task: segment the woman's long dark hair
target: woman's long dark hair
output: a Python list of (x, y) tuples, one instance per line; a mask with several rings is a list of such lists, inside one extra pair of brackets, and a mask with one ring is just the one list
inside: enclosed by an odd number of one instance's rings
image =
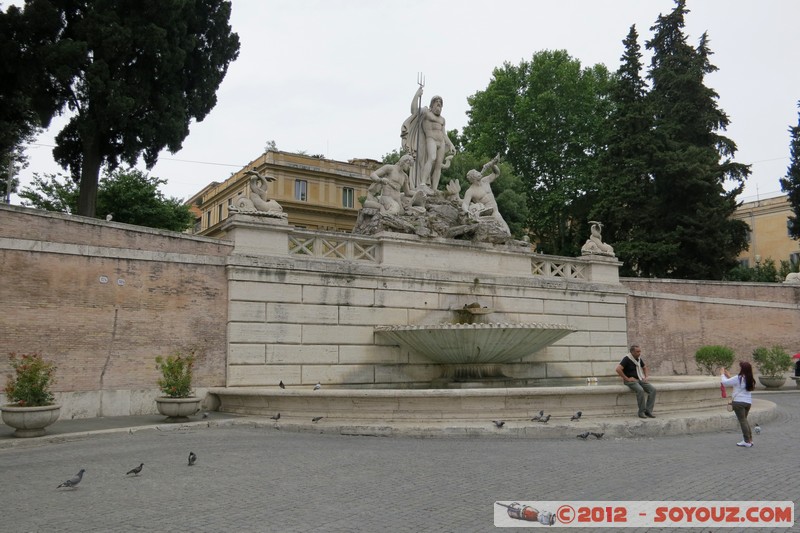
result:
[(739, 377), (744, 377), (747, 391), (753, 391), (755, 387), (755, 380), (753, 374), (752, 365), (748, 362), (740, 362), (740, 368)]

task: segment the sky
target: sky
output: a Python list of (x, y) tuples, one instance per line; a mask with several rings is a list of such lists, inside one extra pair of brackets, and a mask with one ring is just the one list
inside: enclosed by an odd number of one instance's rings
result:
[[(163, 152), (150, 174), (168, 181), (161, 189), (165, 195), (186, 200), (212, 181), (222, 181), (261, 155), (271, 139), (281, 151), (317, 154), (339, 161), (361, 158), (379, 159), (400, 146), (400, 126), (408, 115), (420, 72), (425, 80), (424, 104), (434, 95), (443, 96), (446, 128), (462, 130), (467, 123), (468, 97), (487, 88), (494, 68), (529, 60), (541, 50), (565, 50), (585, 67), (601, 63), (616, 72), (624, 50), (622, 42), (633, 24), (638, 32), (646, 66), (651, 59), (644, 45), (659, 14), (668, 14), (676, 4), (668, 0), (232, 0), (231, 26), (241, 41), (240, 55), (231, 65), (217, 93), (218, 103), (202, 122), (193, 123), (180, 152)], [(798, 124), (800, 73), (795, 60), (800, 46), (800, 3), (795, 0), (688, 0), (685, 33), (694, 47), (703, 33), (708, 32), (712, 63), (720, 69), (705, 80), (719, 95), (718, 106), (731, 118), (726, 134), (738, 145), (735, 161), (751, 165), (752, 173), (739, 200), (748, 201), (780, 194), (779, 178), (785, 177), (789, 163), (789, 127)], [(20, 173), (22, 187), (31, 182), (34, 173), (66, 173), (52, 159), (53, 139), (67, 121), (59, 116), (27, 150), (31, 165)], [(12, 204), (20, 204), (20, 198), (12, 194)]]

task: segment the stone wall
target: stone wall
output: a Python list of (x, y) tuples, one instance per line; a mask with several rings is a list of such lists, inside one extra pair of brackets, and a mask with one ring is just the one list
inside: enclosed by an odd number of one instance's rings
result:
[(10, 372), (5, 354), (40, 352), (58, 364), (57, 394), (64, 404), (63, 417), (91, 417), (154, 412), (157, 373), (154, 356), (195, 349), (200, 356), (194, 378), (198, 390), (225, 385), (274, 385), (280, 380), (300, 387), (320, 382), (357, 386), (424, 383), (439, 371), (419, 356), (408, 353), (375, 335), (373, 326), (451, 322), (455, 310), (475, 301), (496, 311), (487, 317), (494, 322), (562, 322), (579, 330), (547, 349), (503, 370), (518, 377), (600, 376), (610, 374), (630, 342), (639, 342), (656, 374), (696, 374), (692, 355), (704, 344), (726, 344), (746, 358), (755, 346), (782, 344), (793, 353), (800, 323), (800, 287), (787, 285), (626, 279), (618, 281), (615, 263), (523, 254), (516, 250), (459, 243), (423, 243), (414, 238), (385, 237), (366, 239), (344, 234), (305, 231), (287, 226), (239, 218), (222, 241), (0, 204), (0, 380)]
[(230, 243), (115, 223), (9, 206), (0, 206), (0, 301), (4, 302), (0, 323), (0, 377), (10, 373), (6, 353), (40, 353), (58, 366), (55, 390), (63, 406), (62, 417), (87, 417), (154, 412), (153, 397), (157, 394), (154, 356), (195, 350), (198, 356), (194, 382), (199, 389), (225, 384), (227, 285), (225, 278), (225, 260), (232, 248)]
[(628, 334), (631, 342), (638, 342), (642, 347), (644, 359), (657, 374), (698, 374), (693, 355), (703, 345), (724, 345), (734, 349), (738, 359), (752, 360), (751, 354), (755, 347), (780, 345), (792, 354), (800, 350), (800, 285), (765, 283), (739, 283), (672, 280), (648, 280), (625, 278), (621, 282), (630, 292), (627, 311)]
[(546, 258), (519, 247), (493, 246), (441, 239), (423, 241), (413, 235), (383, 234), (375, 238), (293, 229), (278, 222), (239, 215), (228, 219), (223, 229), (235, 245), (228, 272), (230, 297), (228, 385), (237, 386), (313, 385), (318, 382), (343, 386), (413, 386), (427, 384), (440, 373), (442, 368), (399, 346), (394, 346), (374, 330), (377, 325), (455, 324), (458, 310), (474, 302), (495, 311), (483, 321), (499, 323), (550, 323), (571, 325), (577, 330), (550, 347), (513, 364), (503, 365), (506, 375), (522, 378), (549, 378), (610, 376), (626, 343), (626, 290), (618, 283), (618, 262), (609, 258)]

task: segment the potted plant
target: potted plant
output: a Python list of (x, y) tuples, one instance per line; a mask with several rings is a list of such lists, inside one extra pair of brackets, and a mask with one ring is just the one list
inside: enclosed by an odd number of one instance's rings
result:
[(786, 381), (785, 373), (792, 367), (793, 363), (791, 356), (780, 346), (774, 346), (769, 349), (762, 347), (755, 349), (753, 353), (753, 359), (759, 371), (759, 381), (768, 389), (781, 387)]
[(9, 376), (4, 390), (9, 404), (1, 406), (2, 419), (5, 424), (16, 429), (14, 436), (19, 437), (37, 437), (45, 434), (45, 428), (56, 421), (60, 414), (60, 405), (55, 404), (51, 387), (55, 380), (56, 366), (51, 362), (45, 361), (38, 353), (18, 355), (12, 352), (9, 356), (9, 363), (15, 374)]
[(195, 360), (194, 354), (184, 355), (177, 353), (165, 357), (161, 356), (156, 357), (157, 367), (161, 374), (157, 383), (164, 396), (156, 398), (157, 410), (162, 414), (168, 417), (167, 421), (174, 422), (187, 421), (188, 417), (199, 411), (201, 399), (194, 396), (192, 389), (192, 371)]

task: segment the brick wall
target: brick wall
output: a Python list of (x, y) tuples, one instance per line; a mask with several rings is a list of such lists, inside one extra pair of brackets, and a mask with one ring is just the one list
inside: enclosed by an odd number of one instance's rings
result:
[[(1, 356), (0, 377), (11, 373), (5, 354), (38, 352), (58, 365), (55, 392), (125, 391), (156, 391), (157, 372), (154, 357), (178, 351), (197, 351), (194, 383), (198, 388), (225, 385), (227, 298), (225, 260), (233, 246), (220, 241), (114, 223), (14, 207), (1, 206), (0, 213), (0, 300), (4, 305), (0, 321)], [(91, 415), (92, 408), (84, 405), (85, 414)]]
[(739, 283), (667, 280), (644, 280), (625, 278), (621, 283), (631, 291), (628, 298), (627, 317), (629, 340), (641, 344), (646, 361), (657, 374), (698, 374), (693, 355), (703, 345), (724, 345), (733, 349), (739, 359), (752, 361), (751, 354), (755, 347), (781, 345), (791, 354), (800, 350), (800, 285), (765, 283)]

